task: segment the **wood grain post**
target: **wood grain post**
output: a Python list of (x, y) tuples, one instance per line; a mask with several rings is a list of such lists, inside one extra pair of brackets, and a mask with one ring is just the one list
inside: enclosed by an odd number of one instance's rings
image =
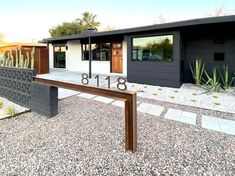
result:
[(136, 152), (137, 148), (137, 111), (136, 98), (136, 94), (134, 94), (131, 96), (126, 100), (125, 101), (125, 139), (126, 143), (125, 148), (127, 150), (131, 150), (132, 152)]
[(134, 152), (137, 150), (137, 103), (136, 105), (137, 100), (137, 96), (136, 92), (125, 90), (127, 91), (120, 91), (115, 89), (111, 89), (92, 86), (84, 85), (77, 84), (60, 81), (45, 79), (36, 77), (35, 76), (34, 81), (38, 83), (42, 83), (55, 87), (59, 87), (72, 90), (77, 91), (94, 94), (96, 95), (103, 96), (116, 99), (121, 100), (125, 102), (125, 149)]

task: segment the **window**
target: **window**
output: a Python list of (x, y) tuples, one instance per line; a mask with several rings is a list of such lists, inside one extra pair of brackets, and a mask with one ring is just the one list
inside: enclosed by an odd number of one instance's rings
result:
[(214, 53), (214, 61), (224, 61), (225, 56), (226, 55), (222, 52), (218, 53)]
[(132, 41), (132, 60), (145, 61), (172, 61), (173, 59), (173, 35), (166, 35), (162, 36), (155, 36), (147, 37), (133, 38)]
[(64, 46), (54, 46), (54, 68), (65, 68), (66, 64), (66, 47)]
[[(91, 44), (92, 60), (97, 61), (107, 61), (111, 60), (111, 44), (109, 43), (99, 43), (95, 44)], [(82, 44), (82, 60), (89, 60), (89, 44)]]

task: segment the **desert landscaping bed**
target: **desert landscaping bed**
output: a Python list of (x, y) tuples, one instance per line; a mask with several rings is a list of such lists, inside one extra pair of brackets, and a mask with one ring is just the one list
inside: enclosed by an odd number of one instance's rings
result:
[(4, 120), (3, 119), (11, 117), (28, 111), (30, 110), (26, 108), (12, 102), (4, 98), (0, 97), (0, 120)]
[[(53, 118), (49, 119), (38, 115), (32, 112), (26, 113), (13, 118), (0, 121), (0, 175), (62, 175), (66, 174), (79, 175), (159, 175), (163, 174), (186, 175), (198, 175), (202, 174), (211, 175), (233, 175), (235, 171), (234, 158), (235, 160), (235, 136), (204, 129), (199, 126), (193, 126), (138, 112), (138, 149), (136, 153), (125, 152), (124, 147), (124, 109), (95, 101), (81, 98), (75, 96), (59, 101), (59, 114)], [(141, 102), (145, 100), (140, 98), (141, 99), (137, 100)]]

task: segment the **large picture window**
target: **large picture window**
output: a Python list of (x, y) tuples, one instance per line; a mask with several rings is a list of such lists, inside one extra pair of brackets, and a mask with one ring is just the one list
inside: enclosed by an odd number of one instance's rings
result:
[(156, 36), (144, 37), (133, 38), (132, 41), (132, 60), (143, 61), (172, 61), (173, 59), (173, 35), (164, 35), (160, 36)]
[[(95, 44), (91, 44), (92, 58), (92, 60), (97, 61), (107, 61), (111, 60), (111, 47), (110, 43), (97, 43)], [(82, 60), (89, 60), (89, 44), (82, 44)]]
[(65, 68), (66, 64), (66, 47), (64, 46), (54, 46), (54, 68)]

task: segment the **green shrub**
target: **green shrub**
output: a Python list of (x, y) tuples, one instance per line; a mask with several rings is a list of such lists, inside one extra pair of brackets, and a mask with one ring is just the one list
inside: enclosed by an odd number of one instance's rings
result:
[(200, 59), (195, 59), (197, 60), (193, 61), (193, 63), (189, 64), (191, 72), (192, 72), (192, 75), (194, 79), (196, 86), (200, 87), (201, 85), (203, 72), (204, 70), (205, 64), (201, 58), (198, 58)]
[(10, 107), (9, 107), (5, 110), (5, 114), (8, 115), (12, 116), (16, 115), (16, 111), (14, 107), (12, 106)]
[(208, 73), (204, 70), (205, 74), (207, 78), (206, 86), (207, 85), (208, 85), (211, 91), (216, 92), (218, 92), (221, 87), (221, 85), (219, 81), (219, 79), (217, 75), (217, 71), (216, 67), (213, 67), (212, 70), (212, 77), (210, 77)]
[(232, 84), (235, 78), (235, 77), (231, 77), (229, 76), (229, 72), (228, 65), (224, 66), (223, 65), (223, 70), (222, 74), (219, 70), (220, 77), (222, 81), (222, 87), (224, 90), (228, 90)]

